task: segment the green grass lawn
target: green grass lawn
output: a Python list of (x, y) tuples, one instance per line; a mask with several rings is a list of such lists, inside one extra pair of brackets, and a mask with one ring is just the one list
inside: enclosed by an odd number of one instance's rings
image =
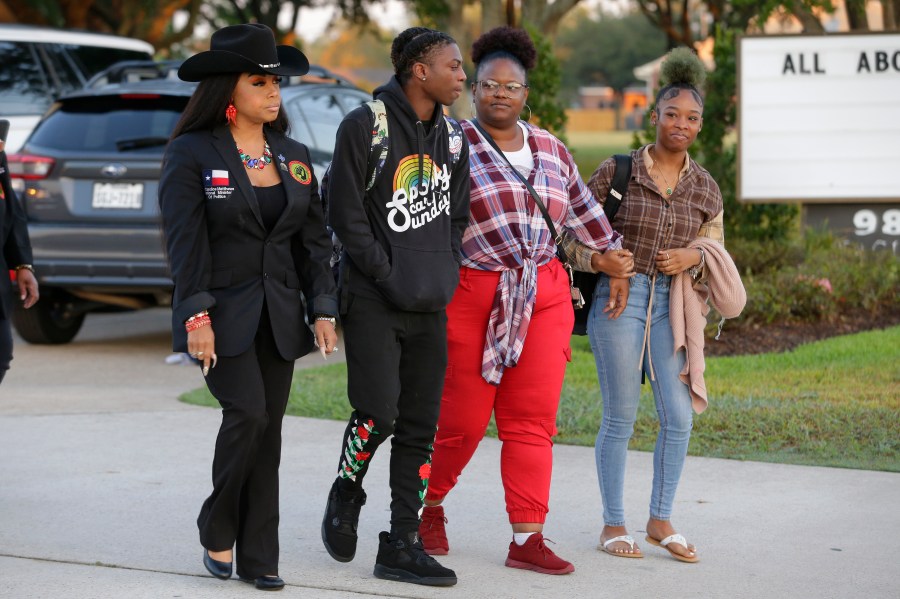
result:
[(607, 132), (592, 133), (576, 132), (567, 134), (568, 147), (574, 158), (582, 178), (586, 183), (599, 164), (611, 156), (618, 153), (628, 153), (631, 149), (633, 132), (625, 131), (611, 131)]
[[(696, 417), (690, 448), (691, 455), (786, 463), (893, 471), (900, 471), (900, 326), (888, 329), (838, 337), (806, 345), (788, 353), (748, 356), (707, 358), (706, 380), (710, 399), (708, 410)], [(593, 446), (602, 410), (593, 356), (585, 337), (573, 337), (573, 362), (568, 366), (558, 419), (559, 443)], [(343, 420), (350, 414), (346, 396), (346, 368), (343, 363), (296, 371), (287, 412), (292, 415)], [(646, 384), (630, 449), (652, 451), (658, 426), (652, 395)], [(218, 406), (205, 387), (183, 395), (181, 400), (201, 405)]]

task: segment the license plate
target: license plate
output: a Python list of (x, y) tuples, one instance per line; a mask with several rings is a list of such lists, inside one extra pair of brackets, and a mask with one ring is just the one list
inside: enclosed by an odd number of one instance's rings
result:
[(142, 207), (143, 193), (144, 183), (94, 183), (93, 190), (92, 207), (99, 209), (121, 209), (140, 210)]

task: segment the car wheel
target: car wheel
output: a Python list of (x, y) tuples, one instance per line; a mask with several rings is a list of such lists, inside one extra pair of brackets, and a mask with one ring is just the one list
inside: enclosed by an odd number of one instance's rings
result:
[(85, 313), (76, 309), (75, 305), (67, 294), (48, 290), (43, 290), (39, 301), (29, 309), (24, 309), (21, 305), (17, 305), (12, 314), (12, 322), (17, 332), (26, 342), (37, 344), (62, 344), (70, 342), (80, 330), (85, 317)]

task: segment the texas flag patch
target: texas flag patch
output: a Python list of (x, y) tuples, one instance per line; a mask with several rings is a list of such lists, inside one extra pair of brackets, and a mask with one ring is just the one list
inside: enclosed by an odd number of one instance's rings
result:
[(214, 187), (229, 186), (229, 173), (225, 170), (208, 170), (203, 170), (204, 187)]

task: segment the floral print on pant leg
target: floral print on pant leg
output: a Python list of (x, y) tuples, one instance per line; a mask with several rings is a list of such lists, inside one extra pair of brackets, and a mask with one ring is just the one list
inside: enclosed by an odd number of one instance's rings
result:
[(347, 444), (344, 451), (344, 458), (341, 464), (340, 477), (356, 481), (356, 475), (363, 467), (371, 454), (363, 450), (371, 435), (379, 433), (374, 428), (374, 421), (370, 419), (361, 424), (357, 421), (352, 433), (347, 440)]
[(420, 519), (424, 508), (424, 502), (430, 476), (431, 472), (431, 462), (432, 464), (431, 456), (433, 452), (433, 444), (430, 444), (428, 448), (429, 452), (429, 456), (426, 462), (419, 467), (418, 475), (422, 483), (422, 488), (418, 493), (420, 501), (422, 502), (422, 507), (420, 507), (418, 514)]

